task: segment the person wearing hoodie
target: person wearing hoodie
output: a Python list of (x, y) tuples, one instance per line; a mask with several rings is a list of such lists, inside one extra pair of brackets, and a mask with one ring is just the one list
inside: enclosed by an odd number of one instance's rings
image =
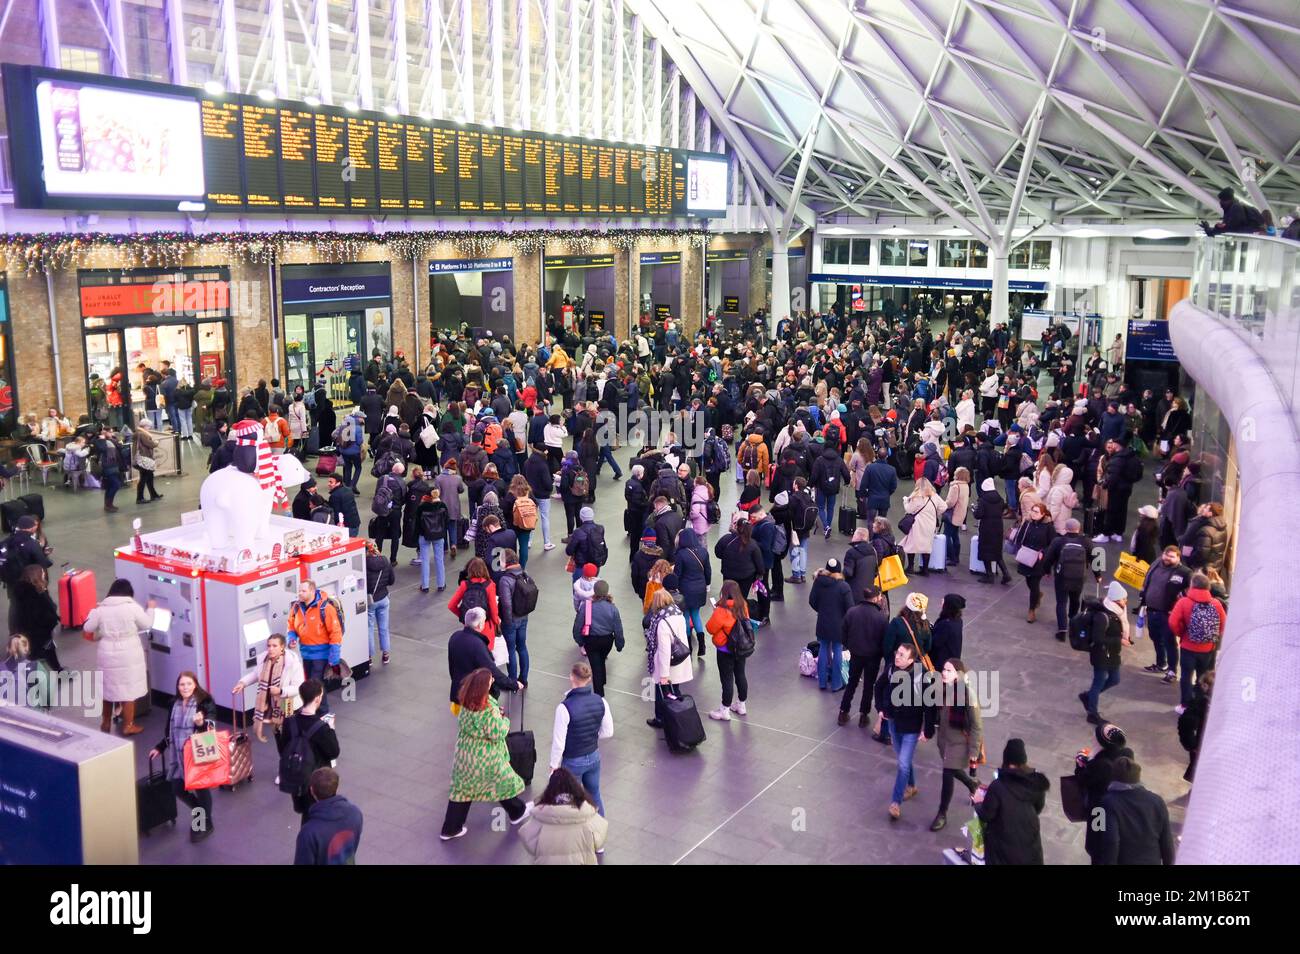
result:
[(1065, 524), (1071, 517), (1073, 509), (1080, 504), (1073, 486), (1074, 472), (1068, 465), (1062, 463), (1056, 465), (1051, 472), (1051, 482), (1043, 501), (1047, 507), (1057, 534), (1066, 533)]
[(1093, 677), (1090, 687), (1077, 695), (1087, 714), (1087, 721), (1096, 726), (1108, 721), (1098, 711), (1100, 693), (1112, 688), (1120, 683), (1121, 654), (1123, 645), (1130, 645), (1127, 612), (1127, 591), (1121, 583), (1113, 580), (1109, 585), (1106, 598), (1100, 607), (1093, 606), (1090, 612), (1091, 647), (1089, 651)]
[(862, 601), (867, 590), (873, 587), (878, 571), (879, 562), (877, 553), (870, 541), (870, 530), (865, 527), (860, 527), (855, 530), (842, 561), (844, 577), (850, 588), (854, 605)]
[(1186, 564), (1194, 569), (1212, 568), (1222, 571), (1228, 540), (1228, 530), (1221, 503), (1216, 501), (1200, 505), (1197, 516), (1189, 522), (1179, 541)]
[(832, 559), (815, 575), (809, 597), (809, 605), (817, 615), (815, 635), (820, 647), (817, 659), (819, 689), (840, 692), (845, 686), (842, 659), (842, 641), (844, 637), (844, 620), (854, 604), (850, 588), (843, 576), (839, 560)]
[(573, 772), (561, 767), (553, 770), (544, 791), (534, 804), (530, 815), (520, 828), (520, 840), (537, 865), (596, 865), (598, 856), (603, 854), (609, 825), (598, 811), (596, 797), (587, 791)]
[(353, 865), (362, 833), (363, 817), (359, 808), (337, 793), (340, 778), (333, 768), (327, 766), (316, 769), (311, 775), (308, 790), (309, 804), (296, 840), (294, 866)]
[(1114, 779), (1109, 785), (1100, 805), (1105, 824), (1101, 828), (1093, 863), (1099, 865), (1173, 865), (1175, 857), (1175, 845), (1167, 807), (1163, 799), (1140, 784), (1141, 766), (1131, 758), (1122, 756), (1114, 762)]
[(966, 605), (966, 599), (959, 594), (949, 593), (944, 596), (939, 617), (932, 626), (929, 653), (936, 671), (942, 671), (945, 661), (961, 657), (963, 644), (963, 627), (962, 614)]
[(1181, 666), (1180, 703), (1175, 710), (1181, 716), (1193, 698), (1193, 681), (1199, 682), (1206, 673), (1214, 669), (1216, 651), (1226, 625), (1226, 611), (1221, 602), (1212, 596), (1209, 590), (1209, 579), (1204, 573), (1195, 573), (1186, 594), (1179, 598), (1168, 618), (1168, 626), (1179, 645)]
[(1046, 776), (1030, 767), (1023, 739), (1011, 738), (1005, 745), (999, 776), (986, 788), (978, 789), (974, 796), (975, 810), (984, 827), (985, 859), (987, 865), (1044, 865), (1039, 818), (1044, 807), (1050, 783)]
[(1003, 586), (1011, 584), (1011, 578), (1003, 557), (1003, 534), (1006, 505), (1002, 497), (997, 493), (995, 480), (990, 477), (982, 482), (979, 496), (972, 512), (978, 523), (978, 533), (975, 541), (977, 557), (984, 567), (984, 573), (977, 578), (981, 583), (992, 584), (994, 569), (1000, 572)]
[(698, 535), (703, 536), (707, 534), (709, 526), (708, 515), (708, 503), (713, 499), (712, 490), (707, 479), (702, 475), (696, 478), (692, 488), (689, 509), (689, 522), (691, 527)]
[(917, 745), (933, 736), (938, 712), (932, 696), (935, 674), (926, 670), (911, 642), (897, 645), (875, 687), (877, 704), (889, 727), (889, 740), (897, 756), (897, 769), (888, 813), (892, 822), (901, 818), (901, 803), (918, 795), (913, 767), (913, 759)]
[(946, 816), (956, 782), (961, 782), (973, 797), (979, 786), (974, 776), (978, 766), (985, 761), (982, 716), (976, 688), (965, 663), (954, 655), (936, 665), (942, 685), (942, 702), (936, 717), (935, 736), (943, 766), (940, 804), (936, 816), (930, 826), (930, 831), (939, 831), (947, 826)]
[(873, 693), (883, 653), (884, 639), (889, 620), (884, 607), (884, 596), (875, 585), (869, 585), (862, 592), (858, 601), (843, 618), (843, 644), (850, 654), (848, 681), (840, 705), (838, 725), (847, 725), (855, 693), (861, 681), (863, 694), (859, 709), (859, 727), (864, 729), (868, 725)]
[(760, 546), (752, 540), (752, 527), (744, 513), (736, 514), (731, 531), (721, 537), (714, 548), (714, 554), (721, 562), (721, 572), (724, 580), (733, 580), (740, 585), (742, 595), (747, 597), (754, 582), (764, 575), (766, 569)]
[(685, 616), (688, 636), (693, 632), (698, 642), (698, 656), (704, 658), (706, 646), (705, 639), (706, 629), (701, 617), (701, 610), (708, 600), (708, 590), (712, 576), (711, 566), (707, 550), (700, 536), (687, 527), (679, 532), (675, 542), (673, 568), (682, 596), (682, 609)]
[[(710, 718), (719, 721), (730, 721), (732, 713), (744, 717), (747, 713), (748, 685), (745, 668), (748, 656), (753, 650), (753, 627), (750, 622), (747, 602), (734, 581), (725, 581), (706, 627), (717, 652), (717, 666), (722, 688), (721, 705), (708, 713)], [(743, 631), (748, 631), (748, 653), (744, 648)]]
[(885, 447), (878, 447), (875, 462), (868, 465), (858, 489), (859, 498), (864, 499), (867, 512), (866, 518), (869, 522), (878, 516), (886, 516), (889, 511), (892, 494), (898, 489), (899, 481), (897, 470), (888, 462), (889, 452)]
[(1156, 657), (1154, 664), (1144, 667), (1144, 671), (1157, 674), (1163, 671), (1165, 684), (1172, 684), (1175, 678), (1178, 663), (1177, 640), (1169, 626), (1169, 617), (1178, 601), (1189, 586), (1194, 571), (1182, 562), (1178, 546), (1169, 546), (1162, 551), (1161, 559), (1150, 566), (1139, 593), (1139, 613), (1144, 612)]
[(828, 541), (834, 525), (835, 512), (841, 488), (850, 478), (849, 470), (837, 448), (830, 443), (822, 443), (823, 437), (819, 434), (814, 440), (814, 444), (818, 449), (818, 454), (814, 457), (809, 483), (814, 489), (819, 514), (823, 527), (824, 536)]
[(606, 660), (611, 651), (622, 652), (625, 644), (621, 616), (610, 595), (608, 581), (598, 580), (595, 585), (592, 599), (584, 603), (583, 607), (576, 612), (572, 632), (574, 640), (588, 660), (593, 674), (593, 691), (603, 698), (606, 679)]

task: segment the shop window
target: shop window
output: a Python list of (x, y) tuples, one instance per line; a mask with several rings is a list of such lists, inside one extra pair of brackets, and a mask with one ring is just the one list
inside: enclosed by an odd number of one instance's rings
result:
[(970, 244), (970, 259), (969, 268), (986, 269), (988, 266), (988, 249), (987, 244), (973, 240)]
[(1031, 243), (1029, 269), (1044, 270), (1050, 268), (1051, 258), (1051, 241), (1035, 241)]
[(849, 239), (838, 239), (828, 238), (823, 240), (823, 259), (825, 265), (845, 265), (850, 264), (851, 243)]
[(1031, 242), (1022, 242), (1010, 250), (1008, 261), (1008, 269), (1016, 269), (1025, 270), (1029, 268), (1030, 258)]
[(918, 268), (923, 268), (928, 266), (929, 245), (929, 240), (919, 240), (913, 239), (908, 242), (908, 263), (909, 267)]
[(60, 64), (63, 69), (94, 73), (103, 73), (101, 52), (97, 49), (60, 45)]
[(907, 241), (902, 239), (882, 239), (880, 246), (880, 265), (902, 267), (907, 265)]
[(969, 242), (965, 240), (941, 240), (939, 244), (939, 266), (947, 268), (968, 268), (969, 256)]
[(851, 250), (851, 265), (870, 265), (870, 239), (853, 239)]

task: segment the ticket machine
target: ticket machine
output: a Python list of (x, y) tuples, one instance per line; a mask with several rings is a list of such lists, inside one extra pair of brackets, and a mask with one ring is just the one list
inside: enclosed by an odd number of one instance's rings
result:
[[(206, 684), (220, 705), (230, 698), (229, 688), (256, 668), (258, 658), (265, 652), (267, 640), (272, 633), (285, 633), (291, 604), (296, 599), (299, 580), (298, 559), (291, 559), (244, 574), (207, 573), (202, 577), (205, 614), (204, 632), (214, 634), (205, 643)], [(256, 703), (256, 682), (245, 689), (244, 700), (246, 711)]]
[(353, 670), (354, 677), (360, 678), (368, 672), (370, 663), (368, 605), (365, 564), (365, 540), (358, 538), (352, 538), (341, 544), (326, 549), (300, 555), (299, 562), (299, 580), (313, 580), (317, 588), (338, 599), (343, 608), (343, 636), (342, 657)]

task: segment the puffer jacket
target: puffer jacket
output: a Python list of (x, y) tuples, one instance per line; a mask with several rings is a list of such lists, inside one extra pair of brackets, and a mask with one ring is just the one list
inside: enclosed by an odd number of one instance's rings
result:
[(596, 852), (604, 848), (608, 827), (606, 820), (597, 813), (594, 803), (586, 801), (579, 809), (570, 804), (536, 805), (530, 817), (525, 821), (520, 830), (520, 839), (536, 865), (597, 865)]

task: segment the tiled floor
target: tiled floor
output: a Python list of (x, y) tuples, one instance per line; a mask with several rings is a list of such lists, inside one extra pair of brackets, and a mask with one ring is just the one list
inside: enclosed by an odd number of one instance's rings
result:
[[(610, 528), (611, 560), (606, 570), (628, 634), (626, 651), (611, 658), (608, 693), (616, 725), (615, 736), (602, 744), (602, 790), (611, 827), (605, 863), (938, 863), (943, 848), (965, 843), (960, 828), (971, 810), (955, 797), (946, 832), (928, 832), (939, 796), (939, 759), (932, 743), (921, 745), (916, 764), (920, 794), (892, 824), (885, 813), (894, 774), (893, 755), (855, 724), (836, 727), (838, 700), (796, 672), (799, 649), (811, 638), (813, 615), (806, 603), (809, 586), (786, 586), (786, 603), (774, 604), (771, 627), (759, 630), (759, 649), (749, 663), (750, 715), (725, 724), (705, 720), (708, 740), (690, 755), (674, 755), (644, 722), (652, 706), (641, 697), (646, 659), (637, 602), (625, 570), (621, 487), (606, 470), (598, 482), (597, 519)], [(468, 837), (446, 844), (439, 841), (456, 727), (448, 712), (445, 644), (455, 621), (437, 594), (420, 595), (418, 568), (405, 565), (413, 553), (404, 550), (392, 599), (393, 663), (359, 682), (355, 703), (337, 703), (342, 793), (362, 808), (366, 823), (359, 858), (362, 863), (525, 863), (528, 856), (488, 805), (473, 807)], [(998, 713), (985, 718), (988, 754), (996, 765), (1007, 737), (1023, 737), (1032, 761), (1054, 784), (1041, 823), (1047, 863), (1085, 863), (1082, 826), (1068, 823), (1061, 812), (1056, 780), (1071, 770), (1074, 751), (1096, 743), (1075, 695), (1091, 677), (1085, 657), (1053, 639), (1052, 595), (1045, 595), (1043, 622), (1026, 624), (1026, 587), (979, 586), (962, 567), (911, 586), (930, 595), (933, 617), (946, 591), (967, 596), (964, 658), (971, 667), (999, 675)], [(179, 832), (161, 831), (140, 843), (144, 863), (288, 863), (298, 822), (286, 797), (270, 783), (277, 769), (273, 745), (255, 746), (256, 780), (241, 791), (216, 793), (214, 837), (195, 847)], [(48, 535), (56, 547), (56, 561), (95, 569), (102, 594), (112, 576), (111, 548), (128, 540), (133, 516), (143, 516), (146, 530), (167, 528), (196, 503), (205, 453), (186, 446), (195, 474), (158, 481), (166, 500), (136, 508), (130, 489), (120, 496), (121, 514), (103, 514), (98, 495), (46, 489)], [(1186, 802), (1185, 763), (1175, 732), (1177, 691), (1139, 670), (1153, 658), (1149, 641), (1127, 651), (1122, 683), (1104, 697), (1103, 711), (1125, 728), (1144, 767), (1143, 781), (1168, 800), (1177, 826)], [(543, 761), (532, 790), (539, 793), (549, 749), (553, 711), (567, 686), (567, 669), (578, 657), (570, 635), (572, 608), (562, 548), (543, 554), (537, 545), (528, 569), (543, 587), (528, 633), (533, 669), (525, 713)], [(703, 713), (720, 699), (712, 653), (689, 687)], [(65, 664), (92, 667), (95, 650), (72, 632), (59, 638)], [(143, 774), (145, 752), (162, 733), (165, 712), (156, 707), (136, 745)], [(813, 540), (810, 569), (844, 553), (846, 539)], [(724, 479), (724, 513), (735, 499), (735, 483)], [(1148, 483), (1133, 499), (1134, 509), (1155, 496)], [(962, 540), (965, 567), (969, 534)]]

